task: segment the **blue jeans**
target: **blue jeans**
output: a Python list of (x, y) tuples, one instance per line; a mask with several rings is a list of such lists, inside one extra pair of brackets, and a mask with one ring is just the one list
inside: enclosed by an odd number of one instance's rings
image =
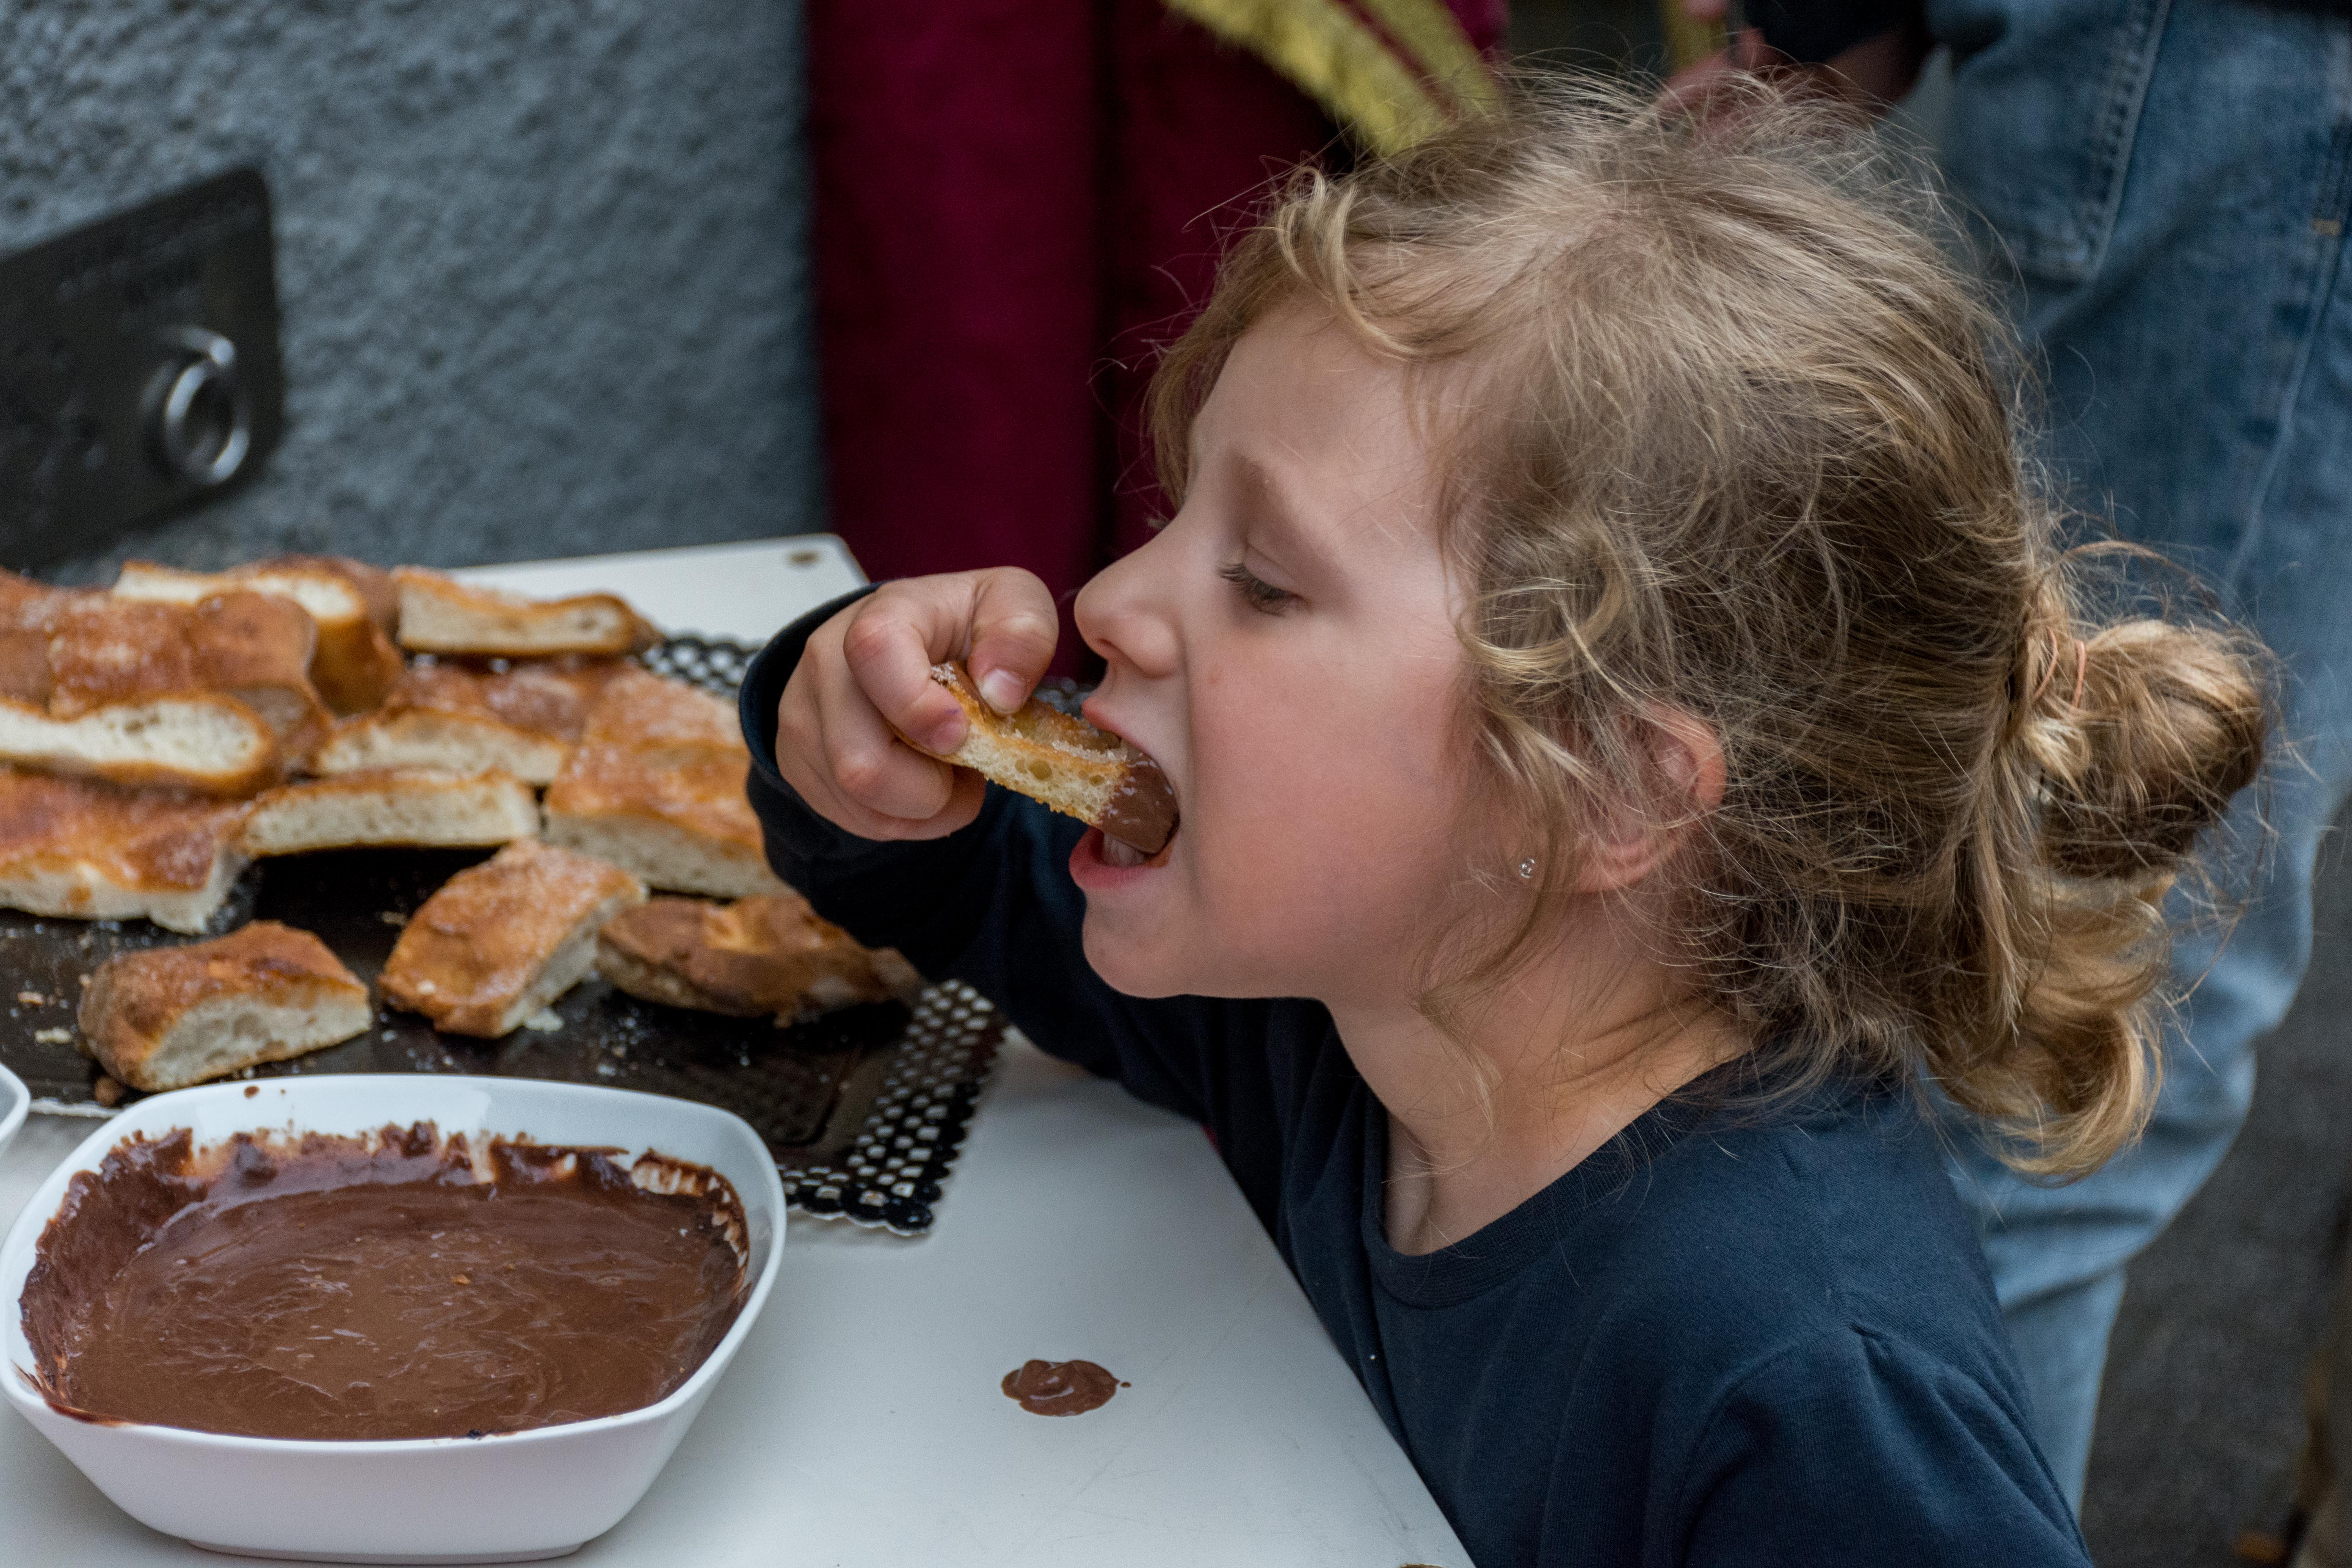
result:
[[(2244, 1119), (2252, 1094), (2255, 1042), (2287, 1012), (2311, 953), (2313, 878), (2321, 837), (2352, 786), (2352, 269), (2343, 266), (2352, 162), (2352, 17), (2342, 9), (2197, 0), (1930, 0), (1930, 25), (1954, 52), (1953, 94), (1943, 162), (1956, 194), (1982, 215), (2016, 269), (2021, 316), (2045, 379), (2050, 461), (2071, 500), (2199, 573), (2284, 661), (2286, 731), (2302, 753), (2273, 765), (2266, 813), (2274, 832), (2244, 915), (2225, 943), (2194, 931), (2176, 950), (2176, 973), (2195, 987), (2165, 1050), (2165, 1080), (2147, 1136), (2094, 1176), (2064, 1188), (2025, 1183), (1965, 1140), (1953, 1163), (1959, 1190), (1974, 1210), (2030, 1387), (2046, 1454), (2078, 1508), (2108, 1336), (2123, 1293), (2123, 1266), (2160, 1232), (2213, 1172)], [(2257, 835), (2252, 801), (2240, 801), (2226, 857), (2242, 861)]]

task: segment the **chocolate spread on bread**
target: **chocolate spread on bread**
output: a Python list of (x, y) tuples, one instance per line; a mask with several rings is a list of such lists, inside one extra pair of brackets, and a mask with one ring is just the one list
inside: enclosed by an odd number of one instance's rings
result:
[(608, 1152), (494, 1140), (478, 1152), (425, 1122), (362, 1139), (306, 1135), (278, 1142), (247, 1137), (196, 1150), (187, 1131), (124, 1141), (96, 1172), (77, 1174), (41, 1237), (21, 1300), (43, 1395), (68, 1414), (255, 1436), (349, 1440), (477, 1436), (614, 1415), (656, 1403), (682, 1384), (728, 1331), (744, 1297), (744, 1214), (732, 1188), (713, 1172), (648, 1153), (625, 1169)]
[(1100, 827), (1104, 833), (1148, 855), (1157, 854), (1172, 836), (1178, 817), (1176, 800), (1165, 774), (1155, 761), (1141, 756), (1129, 764), (1108, 795)]
[(1094, 1410), (1108, 1401), (1122, 1384), (1104, 1367), (1089, 1361), (1051, 1362), (1033, 1358), (1017, 1370), (1005, 1374), (1001, 1384), (1003, 1393), (1030, 1413), (1044, 1415), (1072, 1415)]

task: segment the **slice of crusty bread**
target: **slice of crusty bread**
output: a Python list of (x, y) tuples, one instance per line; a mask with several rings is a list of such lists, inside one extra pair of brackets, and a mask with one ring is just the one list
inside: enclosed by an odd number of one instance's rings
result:
[(545, 835), (550, 839), (621, 865), (656, 888), (721, 897), (740, 897), (784, 891), (766, 864), (762, 835), (745, 795), (750, 757), (734, 714), (726, 704), (686, 684), (633, 668), (614, 675), (601, 691), (586, 720), (582, 740), (547, 790)]
[(90, 776), (122, 784), (184, 788), (223, 796), (249, 795), (277, 781), (283, 770), (281, 752), (271, 728), (246, 704), (229, 696), (193, 693), (96, 707), (69, 721), (21, 703), (0, 699), (0, 762), (38, 771)]
[(866, 950), (838, 927), (819, 918), (799, 895), (789, 891), (721, 906), (688, 899), (660, 898), (626, 911), (606, 924), (598, 936), (596, 963), (604, 978), (632, 995), (665, 1005), (734, 1016), (774, 1016), (782, 1022), (918, 990), (921, 981), (897, 953)]
[(226, 900), (246, 860), (239, 845), (245, 804), (154, 791), (132, 791), (94, 781), (0, 768), (0, 905), (40, 915), (89, 919), (145, 918), (173, 931), (200, 933)]
[(90, 978), (78, 1014), (82, 1047), (111, 1077), (134, 1089), (154, 1092), (182, 1088), (257, 1064), (288, 1058), (347, 1040), (369, 1028), (373, 1016), (368, 990), (314, 934), (262, 920), (214, 941), (123, 953), (103, 963)]
[(782, 887), (766, 863), (761, 830), (745, 795), (749, 764), (747, 753), (713, 747), (648, 750), (585, 742), (574, 751), (546, 793), (543, 836), (551, 843), (568, 846), (620, 865), (658, 889), (729, 898), (774, 892)]
[(402, 659), (389, 635), (394, 605), (388, 575), (375, 568), (337, 557), (280, 556), (216, 573), (190, 572), (137, 560), (124, 564), (111, 593), (120, 598), (192, 605), (230, 591), (247, 591), (293, 602), (311, 618), (318, 633), (308, 672), (320, 697), (336, 713), (347, 715), (373, 709), (401, 673)]
[(419, 768), (357, 772), (291, 784), (264, 793), (253, 802), (244, 823), (245, 852), (257, 858), (362, 846), (498, 846), (537, 832), (539, 809), (531, 788), (510, 774), (496, 771), (470, 775)]
[(340, 724), (316, 755), (311, 766), (323, 775), (364, 769), (425, 767), (467, 773), (500, 769), (534, 784), (547, 784), (556, 776), (604, 685), (634, 667), (623, 659), (593, 658), (532, 661), (500, 669), (437, 659), (420, 660), (407, 669), (376, 711)]
[(509, 1033), (583, 978), (593, 963), (595, 933), (615, 914), (646, 900), (645, 886), (625, 871), (585, 855), (525, 837), (509, 844), (489, 860), (456, 875), (410, 917), (379, 980), (387, 1001), (425, 1015), (443, 1031), (494, 1038)]
[(1033, 698), (1013, 714), (999, 714), (979, 696), (961, 665), (950, 662), (934, 667), (931, 677), (955, 698), (969, 720), (966, 737), (955, 752), (939, 759), (974, 770), (988, 779), (1102, 829), (1148, 855), (1163, 848), (1176, 824), (1176, 802), (1158, 763), (1118, 738)]
[(61, 596), (30, 611), (26, 618), (47, 631), (48, 710), (52, 716), (69, 719), (107, 704), (196, 692), (214, 692), (236, 698), (268, 722), (289, 757), (304, 757), (324, 733), (328, 715), (307, 675), (317, 632), (308, 616), (289, 601), (234, 590), (189, 605), (134, 601), (102, 593)]
[(659, 635), (619, 596), (597, 593), (546, 601), (460, 583), (442, 574), (415, 567), (401, 567), (393, 574), (399, 595), (398, 635), (401, 647), (415, 652), (520, 658), (571, 654), (614, 655), (635, 653), (652, 646)]

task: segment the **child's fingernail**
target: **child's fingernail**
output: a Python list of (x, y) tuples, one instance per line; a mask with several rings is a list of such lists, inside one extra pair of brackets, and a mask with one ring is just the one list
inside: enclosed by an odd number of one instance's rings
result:
[(961, 744), (967, 734), (968, 721), (963, 714), (960, 711), (950, 715), (935, 728), (929, 748), (934, 752), (942, 755), (952, 752)]
[(1011, 712), (1021, 706), (1026, 696), (1024, 685), (1018, 677), (1007, 670), (998, 669), (986, 674), (980, 682), (981, 693), (990, 705), (1000, 712)]

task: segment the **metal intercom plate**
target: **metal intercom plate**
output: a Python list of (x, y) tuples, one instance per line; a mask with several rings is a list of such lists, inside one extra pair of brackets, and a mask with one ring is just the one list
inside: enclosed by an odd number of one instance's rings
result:
[(283, 396), (268, 192), (258, 170), (240, 168), (0, 258), (0, 565), (18, 568), (102, 549), (137, 526), (232, 487), (256, 471), (281, 432)]

